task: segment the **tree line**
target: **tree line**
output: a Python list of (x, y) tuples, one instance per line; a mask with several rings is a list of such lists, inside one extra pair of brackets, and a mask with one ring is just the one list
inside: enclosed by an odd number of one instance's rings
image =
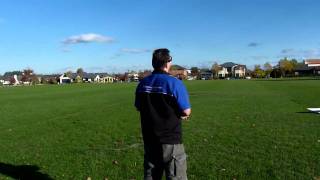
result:
[[(294, 76), (294, 70), (298, 67), (306, 66), (305, 65), (304, 61), (298, 62), (298, 60), (293, 58), (294, 59), (290, 59), (285, 57), (285, 58), (279, 60), (277, 64), (273, 66), (270, 62), (266, 62), (262, 65), (258, 64), (254, 65), (253, 69), (247, 69), (246, 75), (255, 78), (267, 78), (271, 77), (275, 78), (284, 77), (290, 77)], [(194, 76), (199, 76), (201, 72), (206, 71), (211, 71), (213, 75), (214, 78), (218, 78), (218, 74), (221, 69), (222, 71), (222, 67), (216, 62), (215, 61), (209, 70), (209, 68), (205, 68), (201, 69), (197, 67), (191, 67), (191, 75)]]
[(262, 66), (258, 64), (255, 65), (250, 75), (255, 78), (260, 78), (271, 77), (275, 78), (284, 77), (290, 77), (294, 76), (294, 71), (297, 67), (301, 67), (306, 65), (305, 64), (304, 61), (300, 62), (299, 63), (296, 59), (292, 59), (284, 58), (282, 60), (281, 58), (275, 66), (273, 66), (268, 62), (264, 63)]
[[(290, 77), (294, 76), (294, 71), (297, 67), (301, 67), (305, 66), (304, 60), (300, 62), (296, 59), (283, 58), (279, 60), (277, 64), (273, 66), (270, 62), (267, 62), (262, 65), (256, 64), (252, 70), (248, 69), (246, 75), (255, 78), (267, 78), (271, 77), (275, 78), (284, 77)], [(47, 78), (40, 78), (36, 75), (32, 69), (28, 68), (21, 71), (15, 71), (7, 72), (2, 76), (6, 77), (10, 77), (9, 80), (11, 84), (15, 83), (14, 75), (20, 76), (20, 81), (24, 82), (28, 82), (31, 84), (40, 84), (38, 83), (47, 84), (56, 84), (58, 79), (52, 76)], [(192, 67), (190, 68), (191, 72), (191, 76), (196, 77), (200, 77), (201, 72), (211, 72), (214, 78), (218, 78), (218, 73), (222, 67), (215, 61), (210, 68), (204, 68)], [(78, 75), (75, 82), (81, 82), (83, 77), (86, 73), (82, 68), (78, 68), (75, 73)], [(151, 74), (151, 70), (147, 70), (143, 71), (139, 71), (139, 79), (148, 75)], [(74, 73), (72, 71), (68, 71), (63, 74), (69, 77)], [(174, 67), (172, 69), (178, 69), (183, 68), (180, 66)], [(119, 78), (122, 74), (118, 74)]]

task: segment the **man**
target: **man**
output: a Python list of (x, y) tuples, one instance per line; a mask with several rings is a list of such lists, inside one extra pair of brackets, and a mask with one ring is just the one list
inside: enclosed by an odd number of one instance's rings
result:
[(182, 135), (181, 120), (186, 119), (191, 115), (191, 108), (187, 91), (181, 80), (171, 76), (169, 74), (172, 58), (169, 53), (169, 49), (158, 49), (153, 52), (152, 63), (154, 70), (152, 74), (141, 81), (137, 87), (135, 105), (138, 111), (140, 111), (142, 133), (144, 142), (144, 180), (161, 180), (164, 171), (168, 180), (176, 179), (187, 180), (186, 168), (186, 156), (182, 142)]

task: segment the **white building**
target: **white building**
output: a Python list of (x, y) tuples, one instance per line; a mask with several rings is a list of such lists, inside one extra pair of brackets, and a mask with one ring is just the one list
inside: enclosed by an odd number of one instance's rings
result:
[(306, 61), (305, 59), (305, 64), (309, 66), (307, 67), (320, 67), (320, 59), (307, 59)]
[(59, 84), (70, 84), (72, 81), (72, 79), (65, 74), (62, 74), (59, 78)]
[(139, 77), (138, 73), (128, 73), (127, 77), (128, 75), (128, 80), (132, 82), (136, 82), (139, 81)]
[(94, 82), (99, 82), (97, 83), (101, 82), (101, 78), (100, 75), (96, 75), (94, 79)]
[(233, 77), (236, 78), (244, 78), (246, 74), (247, 69), (245, 65), (237, 64), (236, 64), (232, 62), (228, 62), (221, 65), (220, 66), (220, 70), (218, 72), (218, 77), (221, 78)]
[(112, 83), (114, 82), (114, 78), (108, 75), (104, 74), (97, 74), (94, 79), (94, 82), (99, 83)]

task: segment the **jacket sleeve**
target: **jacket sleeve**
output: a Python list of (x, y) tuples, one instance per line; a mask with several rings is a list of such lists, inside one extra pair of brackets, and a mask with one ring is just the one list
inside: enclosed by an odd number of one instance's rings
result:
[(179, 107), (182, 111), (187, 109), (191, 108), (190, 102), (189, 99), (189, 95), (185, 86), (182, 82), (182, 81), (178, 80), (180, 81), (177, 81), (177, 84), (174, 91), (174, 94), (173, 94), (177, 101), (177, 103)]
[(139, 112), (140, 110), (140, 101), (138, 93), (139, 92), (140, 84), (141, 83), (139, 83), (136, 89), (135, 94), (135, 101), (134, 105)]

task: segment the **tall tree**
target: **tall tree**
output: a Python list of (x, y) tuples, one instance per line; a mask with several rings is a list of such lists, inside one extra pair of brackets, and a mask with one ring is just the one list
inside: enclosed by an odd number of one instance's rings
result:
[(32, 69), (28, 68), (29, 69), (24, 69), (23, 72), (25, 75), (29, 75), (29, 76), (33, 75), (34, 71)]
[(220, 67), (217, 62), (213, 62), (215, 63), (213, 64), (211, 70), (215, 77), (217, 78), (218, 77), (218, 73), (220, 69)]
[(254, 77), (258, 78), (262, 78), (265, 77), (265, 72), (262, 70), (260, 65), (255, 65), (254, 68), (254, 72), (253, 73)]
[(288, 76), (286, 75), (291, 74), (296, 64), (296, 59), (295, 61), (291, 61), (287, 58), (283, 58), (285, 59), (281, 59), (279, 62), (279, 66), (282, 74), (282, 76)]
[(291, 63), (293, 66), (293, 68), (298, 67), (296, 66), (300, 63), (295, 59), (293, 59), (292, 58)]
[(268, 62), (267, 61), (264, 65), (264, 70), (266, 74), (267, 77), (270, 77), (270, 75), (273, 69), (271, 64)]
[(17, 82), (16, 81), (14, 77), (12, 75), (9, 79), (10, 84), (13, 85)]
[(76, 72), (78, 76), (79, 75), (81, 77), (83, 77), (84, 73), (84, 72), (83, 68), (78, 68)]
[(10, 72), (5, 72), (3, 76), (5, 77), (9, 77), (15, 75), (19, 75), (17, 76), (22, 75), (22, 72), (20, 71), (12, 71)]
[(196, 78), (199, 74), (199, 68), (197, 67), (191, 67), (191, 74), (192, 76), (196, 76)]
[(185, 69), (185, 68), (179, 65), (175, 65), (177, 64), (173, 65), (172, 65), (170, 69), (173, 70), (181, 70)]
[(32, 80), (36, 79), (34, 78), (35, 74), (34, 76), (34, 71), (32, 69), (28, 68), (29, 69), (24, 69), (22, 74), (21, 81), (24, 82), (32, 82)]
[(40, 81), (38, 77), (34, 75), (32, 76), (31, 77), (31, 82), (33, 85), (41, 83), (40, 82)]
[(71, 77), (72, 73), (72, 71), (68, 71), (64, 74), (66, 75), (64, 76)]

